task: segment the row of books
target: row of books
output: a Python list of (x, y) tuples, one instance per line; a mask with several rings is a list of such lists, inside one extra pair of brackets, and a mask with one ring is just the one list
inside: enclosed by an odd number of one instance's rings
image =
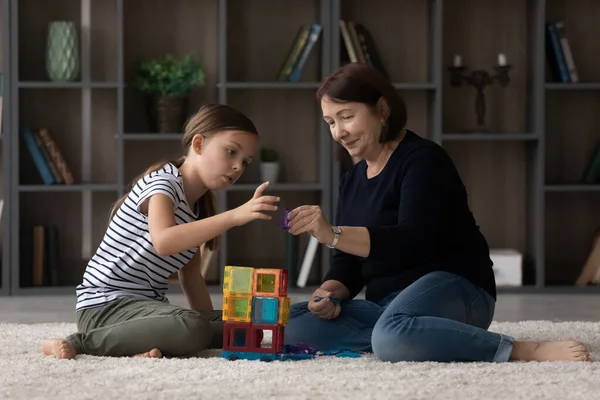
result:
[(365, 26), (359, 23), (353, 21), (339, 20), (341, 41), (343, 45), (340, 46), (341, 55), (341, 63), (344, 64), (351, 62), (358, 62), (369, 65), (373, 67), (386, 76), (389, 76), (383, 64), (376, 48), (374, 40)]
[(579, 78), (577, 69), (574, 60), (570, 44), (566, 34), (565, 24), (564, 21), (546, 22), (546, 57), (551, 79), (555, 82), (566, 83), (574, 83), (579, 82)]
[[(388, 75), (379, 56), (372, 37), (364, 25), (351, 21), (339, 20), (340, 34), (340, 53), (342, 65), (349, 62), (358, 62), (367, 64), (372, 66), (387, 76)], [(277, 81), (283, 81), (296, 82), (300, 79), (302, 71), (322, 32), (322, 27), (318, 24), (305, 24), (300, 27), (293, 41), (289, 51), (277, 75)]]
[(318, 24), (305, 24), (300, 27), (289, 51), (278, 73), (277, 78), (278, 81), (283, 81), (298, 82), (300, 78), (303, 69), (322, 32), (322, 26)]
[(59, 231), (57, 225), (34, 225), (32, 235), (22, 235), (23, 247), (31, 250), (22, 252), (22, 267), (20, 270), (20, 276), (21, 286), (26, 287), (33, 286), (37, 287), (44, 286), (55, 286), (59, 285), (60, 252), (59, 251)]
[(42, 180), (45, 185), (62, 184), (70, 185), (74, 183), (74, 178), (64, 158), (55, 142), (52, 138), (47, 128), (42, 128), (34, 131), (28, 128), (21, 130), (21, 135), (25, 144)]

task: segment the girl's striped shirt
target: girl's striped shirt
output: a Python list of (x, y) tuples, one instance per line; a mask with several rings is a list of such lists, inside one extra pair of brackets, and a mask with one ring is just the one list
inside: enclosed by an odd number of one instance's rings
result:
[(166, 294), (169, 277), (185, 265), (199, 251), (197, 247), (170, 256), (160, 256), (155, 250), (149, 235), (147, 215), (140, 211), (141, 204), (155, 194), (165, 194), (173, 201), (176, 224), (183, 224), (199, 219), (199, 209), (193, 210), (188, 204), (185, 196), (181, 172), (172, 163), (167, 163), (163, 167), (144, 176), (134, 186), (111, 220), (101, 243), (86, 267), (81, 284), (76, 289), (77, 297), (76, 310), (99, 306), (121, 297), (149, 299), (167, 302)]

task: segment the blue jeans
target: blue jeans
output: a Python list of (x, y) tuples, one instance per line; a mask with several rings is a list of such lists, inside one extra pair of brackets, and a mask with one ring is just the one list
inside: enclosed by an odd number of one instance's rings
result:
[(514, 341), (512, 337), (488, 331), (494, 315), (495, 301), (487, 292), (460, 276), (446, 272), (433, 272), (424, 276), (403, 290), (392, 294), (378, 303), (356, 299), (342, 302), (340, 315), (335, 320), (325, 320), (313, 315), (307, 308), (308, 302), (295, 303), (291, 306), (289, 320), (285, 333), (285, 344), (305, 343), (319, 350), (345, 349), (363, 352), (373, 352), (378, 359), (391, 362), (414, 361), (458, 362), (463, 361), (504, 362), (509, 360)]

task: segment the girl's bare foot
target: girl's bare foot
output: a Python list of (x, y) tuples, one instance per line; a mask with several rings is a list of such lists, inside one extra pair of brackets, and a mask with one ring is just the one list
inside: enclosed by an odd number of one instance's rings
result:
[(76, 357), (76, 353), (75, 349), (71, 343), (64, 339), (48, 339), (43, 342), (42, 349), (43, 353), (48, 356), (53, 356), (59, 359), (72, 359)]
[(577, 341), (571, 340), (565, 340), (561, 341), (525, 342), (515, 341), (510, 359), (516, 361), (590, 361), (589, 352), (583, 344)]
[(138, 354), (133, 356), (133, 357), (148, 358), (162, 358), (162, 354), (159, 349), (154, 348), (154, 349), (151, 350), (147, 352)]

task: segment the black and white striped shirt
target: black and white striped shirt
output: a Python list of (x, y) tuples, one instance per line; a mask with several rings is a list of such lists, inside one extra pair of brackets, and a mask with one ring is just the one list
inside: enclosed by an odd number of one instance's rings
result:
[(89, 262), (84, 273), (82, 283), (76, 287), (77, 299), (76, 310), (99, 306), (120, 297), (141, 298), (168, 301), (165, 296), (168, 286), (168, 278), (186, 264), (194, 255), (198, 247), (177, 254), (166, 256), (159, 256), (152, 245), (149, 233), (146, 215), (141, 212), (139, 208), (143, 201), (155, 194), (161, 193), (170, 197), (174, 204), (175, 220), (178, 225), (198, 220), (198, 210), (193, 211), (188, 204), (184, 193), (181, 172), (172, 164), (168, 163), (159, 170), (146, 175), (137, 182), (110, 222), (102, 242)]

